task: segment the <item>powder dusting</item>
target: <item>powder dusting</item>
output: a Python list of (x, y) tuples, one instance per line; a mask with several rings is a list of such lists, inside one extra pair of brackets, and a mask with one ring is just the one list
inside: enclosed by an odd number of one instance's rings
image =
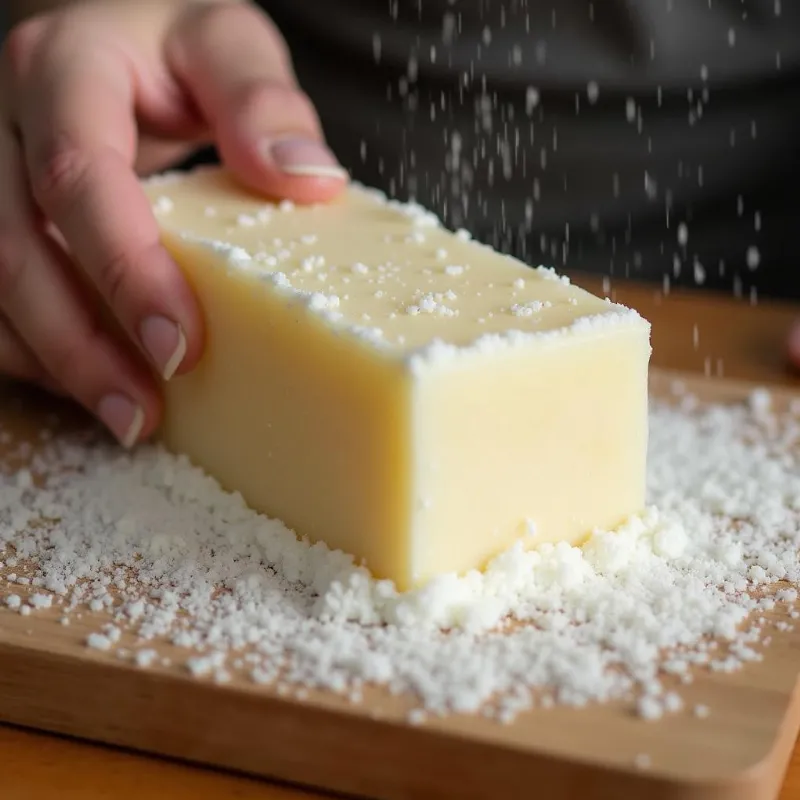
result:
[[(400, 595), (390, 582), (374, 580), (346, 554), (298, 540), (283, 524), (252, 511), (188, 461), (150, 445), (126, 454), (89, 432), (42, 438), (35, 446), (3, 433), (10, 454), (30, 459), (29, 468), (4, 471), (0, 485), (0, 613), (36, 614), (55, 605), (61, 624), (87, 609), (109, 613), (85, 641), (88, 647), (111, 652), (144, 669), (158, 664), (158, 641), (178, 646), (187, 674), (224, 683), (237, 674), (285, 692), (328, 689), (358, 702), (366, 684), (413, 695), (417, 702), (412, 722), (421, 723), (428, 715), (477, 711), (506, 723), (530, 707), (625, 699), (643, 719), (656, 720), (685, 708), (680, 694), (666, 686), (665, 674), (689, 683), (696, 669), (730, 672), (761, 658), (769, 629), (763, 613), (796, 602), (800, 529), (800, 413), (775, 413), (769, 394), (761, 390), (739, 406), (703, 406), (686, 393), (675, 403), (651, 402), (647, 510), (615, 531), (595, 531), (582, 548), (561, 544), (525, 550), (522, 543), (497, 557), (484, 572), (441, 576), (423, 588)], [(698, 705), (693, 714), (706, 717), (709, 709)]]

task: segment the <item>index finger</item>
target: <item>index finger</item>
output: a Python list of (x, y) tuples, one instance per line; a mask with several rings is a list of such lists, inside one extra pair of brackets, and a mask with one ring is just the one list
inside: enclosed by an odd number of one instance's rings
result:
[(58, 227), (71, 252), (90, 277), (130, 337), (140, 345), (164, 379), (193, 368), (202, 351), (202, 319), (194, 297), (181, 272), (161, 244), (157, 222), (133, 169), (136, 147), (133, 79), (123, 59), (111, 51), (98, 47), (65, 53), (56, 45), (47, 48), (21, 86), (15, 109), (34, 197), (44, 213)]
[(212, 131), (224, 162), (244, 184), (258, 192), (303, 203), (325, 202), (332, 199), (346, 187), (348, 176), (326, 144), (320, 121), (311, 101), (297, 83), (288, 50), (278, 31), (265, 14), (249, 3), (225, 2), (213, 4), (196, 4), (183, 15), (167, 41), (167, 57), (174, 72), (191, 95)]

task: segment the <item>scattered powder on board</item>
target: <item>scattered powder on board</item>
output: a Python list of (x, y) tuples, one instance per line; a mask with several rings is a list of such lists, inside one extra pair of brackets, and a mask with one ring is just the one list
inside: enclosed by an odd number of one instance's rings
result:
[[(797, 600), (800, 530), (800, 417), (773, 414), (768, 393), (756, 392), (747, 405), (703, 407), (684, 394), (677, 405), (652, 404), (648, 510), (615, 532), (596, 532), (583, 548), (550, 544), (528, 552), (515, 548), (495, 559), (484, 573), (442, 577), (420, 590), (398, 596), (391, 583), (373, 580), (344, 554), (298, 541), (281, 523), (251, 512), (238, 496), (223, 492), (214, 480), (156, 447), (144, 447), (130, 455), (83, 435), (42, 440), (29, 470), (4, 474), (0, 487), (1, 613), (36, 613), (54, 603), (63, 622), (86, 608), (109, 611), (112, 621), (92, 632), (86, 645), (115, 653), (144, 669), (161, 662), (154, 646), (161, 639), (185, 649), (184, 668), (197, 678), (226, 681), (238, 673), (301, 698), (311, 688), (335, 690), (358, 702), (367, 683), (415, 694), (419, 703), (410, 720), (418, 724), (431, 714), (477, 711), (506, 722), (529, 707), (629, 698), (644, 719), (655, 720), (684, 709), (680, 694), (666, 685), (664, 673), (688, 684), (696, 667), (728, 672), (759, 658), (769, 627), (763, 612)], [(754, 589), (778, 581), (786, 582), (776, 596), (759, 598)], [(44, 489), (34, 488), (32, 474), (46, 476)], [(694, 715), (702, 719), (714, 710), (696, 705)]]

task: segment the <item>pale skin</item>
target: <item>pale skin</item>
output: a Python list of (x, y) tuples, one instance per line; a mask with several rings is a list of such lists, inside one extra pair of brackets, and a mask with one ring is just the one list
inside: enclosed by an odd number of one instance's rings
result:
[(131, 445), (153, 433), (161, 412), (159, 380), (190, 371), (203, 353), (203, 315), (176, 265), (160, 244), (156, 222), (135, 176), (168, 167), (203, 143), (215, 141), (227, 165), (254, 189), (301, 203), (329, 200), (345, 187), (347, 177), (326, 146), (313, 106), (297, 87), (283, 40), (265, 15), (246, 2), (175, 0), (97, 0), (39, 3), (11, 2), (15, 25), (3, 48), (0, 89), (0, 372), (63, 392), (97, 415), (123, 444)]
[[(69, 395), (102, 420), (126, 447), (151, 435), (161, 414), (159, 381), (193, 370), (203, 351), (204, 335), (201, 312), (179, 269), (159, 243), (157, 226), (136, 176), (167, 168), (200, 146), (214, 141), (226, 165), (254, 190), (303, 203), (330, 200), (345, 187), (347, 177), (327, 147), (314, 107), (297, 85), (283, 38), (264, 14), (244, 0), (10, 0), (9, 8), (14, 26), (4, 44), (0, 66), (0, 372)], [(797, 326), (789, 339), (789, 359), (800, 369), (800, 330)]]

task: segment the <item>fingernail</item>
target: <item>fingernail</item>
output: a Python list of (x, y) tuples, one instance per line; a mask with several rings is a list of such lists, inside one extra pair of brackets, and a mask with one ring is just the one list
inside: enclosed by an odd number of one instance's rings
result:
[(141, 407), (125, 395), (115, 393), (104, 396), (99, 403), (97, 409), (97, 415), (116, 437), (125, 449), (130, 449), (137, 441), (144, 425), (144, 413)]
[(182, 362), (186, 353), (186, 340), (182, 328), (177, 324), (162, 316), (151, 316), (144, 319), (140, 326), (139, 332), (142, 344), (161, 374), (164, 380), (168, 380), (172, 378)]
[(315, 140), (302, 138), (287, 138), (274, 141), (268, 141), (265, 145), (268, 157), (284, 172), (292, 175), (346, 179), (349, 175), (337, 162), (334, 156), (326, 146)]

